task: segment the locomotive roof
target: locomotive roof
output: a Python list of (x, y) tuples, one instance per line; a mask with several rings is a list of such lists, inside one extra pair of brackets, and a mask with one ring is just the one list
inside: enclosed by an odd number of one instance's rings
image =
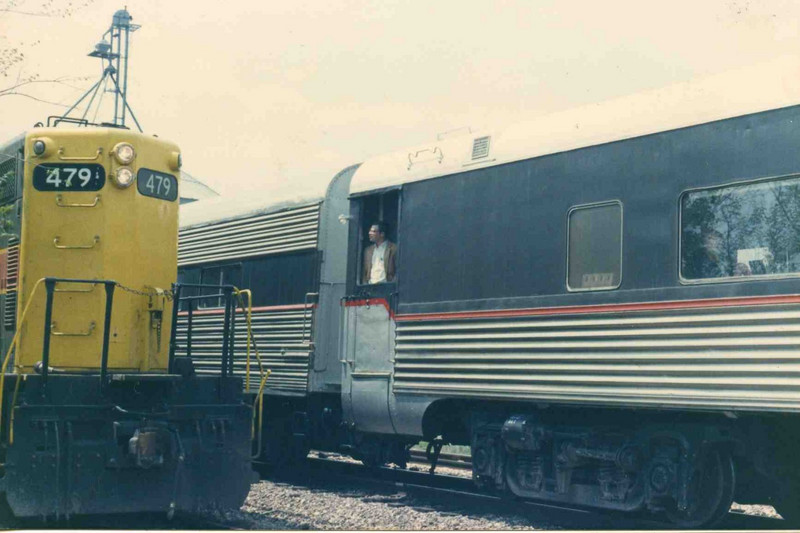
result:
[(246, 195), (236, 196), (226, 196), (200, 200), (182, 205), (180, 209), (180, 225), (181, 229), (252, 215), (269, 213), (322, 201), (324, 190), (324, 185), (313, 187), (306, 184), (296, 184), (288, 189), (285, 185), (278, 188), (268, 189), (256, 194), (251, 192)]
[[(698, 81), (687, 82), (552, 114), (498, 131), (478, 131), (452, 138), (446, 138), (369, 159), (354, 174), (350, 187), (350, 194), (360, 194), (445, 175), (631, 138), (793, 105), (800, 103), (800, 60), (787, 56), (768, 63), (715, 75)], [(489, 136), (487, 153), (486, 144), (477, 140)], [(475, 149), (486, 156), (475, 158)]]

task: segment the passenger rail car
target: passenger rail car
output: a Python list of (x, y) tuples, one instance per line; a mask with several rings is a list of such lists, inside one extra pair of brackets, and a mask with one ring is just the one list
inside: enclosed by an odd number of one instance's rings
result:
[(14, 515), (21, 517), (153, 511), (173, 512), (220, 506), (239, 507), (246, 497), (252, 477), (250, 454), (250, 407), (243, 403), (240, 377), (191, 376), (191, 365), (170, 359), (171, 287), (176, 281), (179, 149), (173, 143), (121, 129), (83, 127), (79, 128), (36, 128), (0, 147), (0, 331), (3, 362), (0, 377), (0, 474), (0, 490)]
[[(800, 228), (800, 106), (790, 106), (742, 114), (724, 114), (702, 123), (653, 122), (626, 129), (595, 116), (556, 116), (504, 132), (459, 136), (375, 158), (339, 174), (323, 197), (295, 206), (268, 204), (246, 216), (207, 216), (181, 229), (182, 275), (225, 279), (225, 272), (238, 272), (266, 307), (258, 341), (270, 349), (270, 363), (287, 377), (276, 381), (267, 402), (268, 455), (308, 446), (345, 449), (368, 463), (404, 462), (407, 446), (420, 440), (471, 445), (475, 482), (525, 498), (621, 510), (658, 512), (682, 527), (710, 526), (726, 514), (732, 502), (772, 502), (786, 517), (800, 509), (800, 466), (793, 448), (800, 434)], [(388, 223), (387, 238), (397, 245), (395, 280), (365, 284), (367, 232), (379, 220)], [(260, 292), (258, 279), (280, 287), (281, 296)], [(270, 232), (252, 239), (246, 223)], [(303, 245), (304, 267), (291, 267)], [(303, 208), (317, 214), (301, 222)], [(277, 313), (295, 313), (280, 324)], [(202, 202), (185, 210), (204, 211)]]

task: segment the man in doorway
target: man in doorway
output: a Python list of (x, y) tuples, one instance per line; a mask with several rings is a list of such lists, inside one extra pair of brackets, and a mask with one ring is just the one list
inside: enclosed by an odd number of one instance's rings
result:
[(395, 281), (396, 277), (396, 264), (397, 246), (386, 238), (387, 226), (385, 222), (376, 222), (370, 227), (368, 235), (369, 239), (372, 244), (366, 248), (364, 255), (362, 283), (367, 284), (375, 284)]

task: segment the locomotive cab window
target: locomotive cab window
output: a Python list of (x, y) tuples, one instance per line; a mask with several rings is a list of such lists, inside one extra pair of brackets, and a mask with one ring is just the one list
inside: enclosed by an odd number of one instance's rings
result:
[(568, 214), (567, 288), (571, 291), (606, 290), (618, 288), (621, 281), (622, 235), (622, 205), (618, 202), (607, 202), (607, 203), (573, 207)]
[(399, 213), (399, 191), (395, 190), (384, 193), (368, 196), (361, 200), (359, 223), (359, 248), (361, 256), (359, 263), (358, 282), (363, 285), (372, 285), (397, 282), (397, 245)]
[(680, 276), (683, 281), (741, 281), (768, 276), (787, 276), (800, 274), (800, 176), (760, 181), (685, 192), (681, 198)]

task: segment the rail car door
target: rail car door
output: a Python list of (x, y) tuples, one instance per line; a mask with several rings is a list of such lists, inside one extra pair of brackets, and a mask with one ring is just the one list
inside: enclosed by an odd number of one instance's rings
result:
[(342, 388), (344, 419), (360, 432), (390, 434), (396, 432), (392, 417), (392, 387), (395, 346), (395, 329), (392, 304), (396, 302), (398, 287), (396, 280), (370, 284), (364, 282), (362, 262), (364, 251), (369, 245), (369, 230), (377, 221), (384, 222), (387, 240), (397, 244), (399, 235), (400, 190), (393, 190), (351, 200), (351, 207), (348, 243), (348, 295), (344, 300), (344, 327), (341, 353), (344, 365)]
[(344, 306), (345, 325), (343, 338), (342, 361), (344, 366), (342, 396), (345, 422), (354, 425), (355, 429), (362, 432), (391, 433), (395, 432), (391, 417), (390, 406), (391, 383), (392, 377), (395, 329), (391, 314), (388, 298), (364, 298), (354, 297), (345, 299)]

